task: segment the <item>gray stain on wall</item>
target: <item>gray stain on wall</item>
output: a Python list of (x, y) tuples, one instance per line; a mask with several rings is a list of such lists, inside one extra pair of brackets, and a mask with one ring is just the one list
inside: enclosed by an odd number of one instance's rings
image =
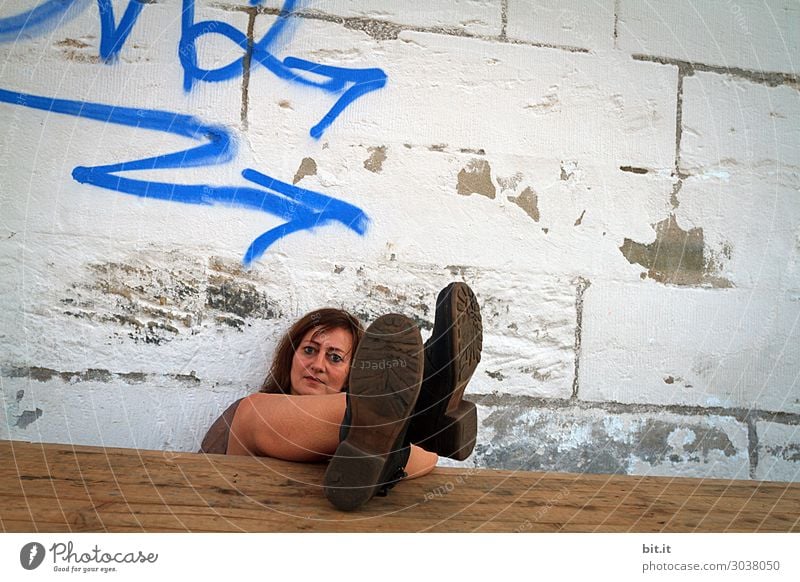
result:
[(17, 417), (16, 427), (24, 429), (34, 422), (42, 416), (42, 410), (38, 408), (32, 411), (30, 410), (23, 411), (21, 415)]

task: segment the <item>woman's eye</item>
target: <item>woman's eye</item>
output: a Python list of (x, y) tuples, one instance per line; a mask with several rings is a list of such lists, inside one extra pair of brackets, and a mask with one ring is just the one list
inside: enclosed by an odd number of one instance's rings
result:
[(303, 349), (304, 354), (308, 355), (312, 355), (315, 351), (315, 349), (311, 346), (305, 346)]
[(343, 361), (343, 358), (337, 354), (333, 353), (334, 354), (330, 354), (330, 358), (332, 362), (337, 363), (339, 363)]

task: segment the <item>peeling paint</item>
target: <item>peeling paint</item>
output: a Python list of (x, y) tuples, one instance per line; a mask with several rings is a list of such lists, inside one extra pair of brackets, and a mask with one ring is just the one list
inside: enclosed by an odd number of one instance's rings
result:
[(79, 40), (70, 38), (67, 38), (63, 40), (56, 43), (55, 42), (56, 46), (78, 48), (86, 48), (90, 46), (90, 45)]
[(349, 29), (363, 32), (376, 40), (396, 40), (402, 28), (394, 24), (387, 22), (368, 19), (355, 18), (344, 19), (344, 26)]
[(577, 163), (572, 161), (566, 162), (562, 161), (560, 165), (560, 181), (566, 181), (570, 180), (574, 176), (577, 169)]
[[(626, 474), (646, 467), (656, 468), (664, 465), (689, 467), (728, 458), (737, 468), (748, 452), (738, 450), (726, 433), (721, 429), (694, 423), (670, 422), (650, 418), (643, 421), (632, 415), (625, 421), (599, 413), (584, 418), (574, 407), (558, 410), (520, 408), (515, 410), (505, 408), (493, 410), (482, 422), (482, 429), (492, 436), (476, 445), (476, 462), (481, 465), (510, 470), (545, 470), (575, 472)], [(575, 418), (583, 419), (575, 425)]]
[(309, 157), (307, 157), (302, 160), (300, 165), (293, 178), (293, 184), (296, 184), (305, 177), (312, 176), (317, 174), (317, 165), (314, 159)]
[(447, 269), (449, 273), (453, 276), (459, 276), (463, 279), (465, 278), (467, 270), (469, 267), (461, 265), (448, 265), (443, 268)]
[(209, 279), (209, 284), (206, 290), (206, 306), (241, 317), (239, 318), (255, 317), (263, 319), (272, 319), (280, 316), (279, 306), (270, 300), (252, 284), (243, 282), (230, 278), (212, 275)]
[(377, 147), (369, 147), (368, 150), (370, 154), (369, 158), (363, 162), (364, 167), (369, 171), (375, 173), (380, 173), (382, 170), (383, 163), (387, 158), (386, 154), (387, 150), (387, 146), (381, 146)]
[(579, 374), (581, 359), (582, 338), (583, 330), (583, 316), (585, 296), (586, 291), (591, 285), (591, 281), (581, 277), (576, 282), (576, 287), (575, 308), (576, 318), (574, 338), (574, 372), (571, 397), (576, 400), (579, 395)]
[(202, 381), (196, 376), (196, 372), (193, 370), (188, 374), (170, 374), (169, 377), (184, 383), (195, 385), (200, 383)]
[(624, 172), (632, 173), (637, 174), (646, 174), (650, 171), (646, 168), (637, 167), (629, 166), (620, 166), (619, 169)]
[(780, 458), (785, 461), (792, 462), (800, 462), (800, 445), (792, 443), (784, 446), (766, 447), (766, 451), (770, 454)]
[(491, 169), (489, 163), (485, 160), (477, 159), (473, 159), (458, 173), (457, 192), (461, 195), (465, 195), (478, 194), (489, 198), (494, 199), (496, 195), (496, 189), (491, 179)]
[[(730, 281), (718, 275), (721, 265), (720, 256), (707, 257), (702, 228), (693, 228), (687, 231), (681, 230), (673, 213), (668, 218), (653, 225), (656, 231), (656, 240), (649, 244), (637, 243), (626, 237), (620, 251), (631, 264), (638, 264), (648, 269), (646, 276), (661, 283), (685, 286), (707, 286), (719, 288), (728, 288), (733, 286)], [(727, 251), (730, 255), (730, 247), (726, 246)]]
[(497, 181), (500, 186), (502, 190), (506, 190), (515, 191), (517, 187), (521, 182), (523, 178), (523, 173), (518, 172), (513, 175), (507, 178), (497, 177)]
[(540, 215), (538, 207), (538, 195), (531, 187), (526, 187), (519, 196), (509, 196), (508, 200), (519, 206), (521, 208), (537, 223), (540, 219)]
[(583, 220), (586, 213), (586, 210), (584, 209), (580, 216), (577, 218), (574, 224), (574, 226), (579, 226), (581, 225)]
[(139, 384), (143, 383), (147, 381), (147, 374), (140, 372), (133, 372), (129, 373), (119, 373), (115, 375), (126, 383), (131, 384)]
[(492, 371), (486, 370), (485, 372), (487, 376), (498, 381), (502, 382), (505, 378), (505, 376), (499, 371)]
[[(149, 374), (142, 372), (113, 372), (106, 369), (88, 369), (84, 371), (60, 371), (49, 368), (32, 366), (16, 366), (2, 369), (2, 376), (8, 378), (26, 378), (30, 380), (45, 383), (57, 378), (65, 383), (72, 384), (87, 382), (111, 383), (120, 381), (126, 384), (142, 384), (147, 382), (158, 383), (165, 377), (185, 383), (197, 384), (201, 382), (193, 370), (188, 374), (168, 374), (164, 376), (155, 374)], [(20, 389), (17, 393), (17, 402), (21, 401), (25, 392)]]
[(248, 318), (270, 319), (282, 315), (279, 306), (257, 290), (257, 278), (238, 263), (228, 262), (218, 257), (209, 257), (207, 269), (197, 261), (187, 263), (171, 252), (166, 259), (177, 264), (171, 267), (153, 268), (136, 260), (134, 264), (119, 263), (91, 264), (87, 266), (91, 276), (90, 280), (72, 284), (70, 290), (72, 296), (60, 299), (60, 303), (70, 307), (62, 313), (71, 317), (121, 326), (124, 332), (112, 331), (112, 336), (119, 339), (130, 338), (133, 342), (159, 345), (196, 332), (208, 318), (218, 325), (232, 327), (240, 331)]
[[(131, 381), (131, 378), (136, 378), (137, 374), (115, 374), (105, 369), (90, 369), (80, 372), (76, 371), (72, 372), (58, 371), (50, 368), (31, 366), (32, 367), (20, 366), (2, 369), (2, 376), (10, 378), (23, 378), (44, 383), (56, 378), (60, 378), (63, 382), (73, 384), (91, 381), (107, 383), (118, 377), (126, 381)], [(19, 390), (18, 397), (25, 392)], [(141, 373), (139, 376), (144, 377)]]

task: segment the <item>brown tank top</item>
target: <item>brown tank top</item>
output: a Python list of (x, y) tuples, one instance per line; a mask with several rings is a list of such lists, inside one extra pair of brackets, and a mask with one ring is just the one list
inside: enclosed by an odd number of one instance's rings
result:
[(227, 408), (222, 414), (212, 425), (207, 432), (201, 444), (200, 452), (210, 454), (226, 454), (229, 440), (230, 430), (237, 407), (243, 399), (239, 399)]

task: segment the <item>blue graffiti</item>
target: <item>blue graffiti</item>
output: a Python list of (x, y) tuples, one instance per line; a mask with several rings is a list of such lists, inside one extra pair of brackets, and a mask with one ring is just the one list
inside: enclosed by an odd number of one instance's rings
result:
[(0, 42), (15, 41), (23, 32), (27, 36), (35, 36), (56, 28), (71, 18), (77, 16), (91, 4), (93, 0), (48, 0), (26, 12), (0, 19)]
[(99, 52), (102, 59), (106, 61), (113, 61), (123, 46), (145, 4), (137, 0), (130, 0), (118, 26), (116, 26), (113, 8), (110, 0), (97, 0), (101, 26), (101, 39)]
[(118, 175), (122, 172), (203, 166), (228, 162), (236, 155), (236, 141), (225, 127), (206, 124), (192, 116), (164, 111), (119, 107), (95, 103), (51, 98), (0, 89), (0, 102), (114, 124), (169, 133), (205, 142), (198, 146), (177, 152), (122, 163), (90, 167), (78, 166), (71, 173), (77, 182), (142, 197), (167, 200), (191, 204), (236, 206), (265, 212), (281, 218), (285, 223), (269, 230), (255, 239), (244, 254), (243, 263), (249, 265), (260, 257), (274, 242), (289, 234), (338, 221), (361, 236), (366, 232), (369, 220), (365, 213), (356, 206), (316, 192), (291, 185), (251, 169), (245, 169), (241, 174), (247, 181), (260, 187), (240, 186), (184, 185), (128, 178)]
[[(226, 37), (245, 51), (251, 50), (251, 63), (259, 63), (281, 79), (314, 87), (333, 94), (341, 93), (340, 97), (320, 122), (313, 126), (308, 133), (317, 140), (348, 105), (361, 96), (384, 87), (388, 79), (383, 70), (376, 68), (357, 69), (328, 66), (293, 57), (279, 60), (269, 49), (286, 27), (289, 17), (296, 7), (298, 0), (285, 0), (278, 17), (264, 36), (249, 49), (247, 36), (231, 25), (218, 21), (206, 21), (194, 22), (194, 0), (183, 0), (183, 31), (179, 45), (179, 55), (184, 71), (184, 90), (190, 91), (194, 81), (218, 82), (238, 77), (244, 70), (244, 56), (216, 69), (207, 70), (198, 67), (195, 44), (198, 38), (208, 34), (218, 34)], [(328, 79), (320, 81), (303, 77), (301, 73), (310, 73)]]
[[(175, 184), (127, 177), (119, 173), (212, 165), (230, 162), (236, 154), (236, 142), (227, 129), (202, 122), (191, 116), (164, 111), (126, 108), (102, 104), (44, 97), (0, 89), (0, 102), (136, 128), (170, 133), (204, 142), (187, 150), (109, 165), (73, 168), (72, 176), (77, 182), (136, 196), (203, 205), (225, 204), (266, 212), (287, 221), (255, 238), (242, 259), (246, 265), (259, 258), (274, 242), (289, 234), (338, 221), (361, 236), (366, 232), (369, 219), (358, 207), (317, 192), (293, 186), (252, 169), (243, 169), (242, 176), (251, 186), (223, 186)], [(195, 0), (182, 0), (181, 34), (178, 46), (178, 56), (184, 71), (184, 89), (190, 92), (195, 81), (217, 82), (243, 75), (246, 57), (253, 64), (260, 64), (281, 79), (313, 87), (338, 96), (333, 106), (308, 132), (317, 140), (353, 100), (385, 86), (388, 76), (379, 68), (357, 69), (324, 65), (293, 57), (278, 59), (271, 49), (287, 27), (291, 15), (298, 4), (298, 0), (285, 0), (278, 16), (262, 38), (255, 41), (228, 23), (211, 20), (195, 22)], [(31, 36), (53, 28), (87, 8), (91, 0), (46, 0), (28, 12), (0, 19), (0, 43), (22, 35)], [(99, 54), (106, 63), (115, 61), (147, 4), (140, 0), (130, 0), (117, 25), (112, 0), (96, 0), (101, 28)], [(196, 42), (206, 34), (220, 34), (242, 48), (243, 55), (227, 64), (213, 69), (202, 69), (197, 62)], [(251, 6), (259, 5), (263, 0), (248, 0)]]
[[(251, 64), (259, 64), (281, 79), (316, 88), (339, 97), (331, 108), (308, 132), (315, 139), (319, 139), (345, 108), (361, 96), (384, 87), (388, 76), (379, 68), (348, 68), (328, 66), (293, 57), (277, 58), (271, 49), (281, 33), (286, 29), (290, 16), (297, 8), (298, 0), (285, 0), (278, 16), (262, 38), (250, 45), (246, 34), (227, 23), (215, 20), (195, 21), (195, 0), (182, 0), (181, 33), (178, 48), (178, 56), (184, 72), (184, 91), (191, 91), (195, 81), (218, 82), (237, 78), (243, 74), (245, 59), (249, 54)], [(114, 62), (146, 5), (142, 0), (129, 0), (120, 22), (116, 25), (112, 0), (97, 0), (101, 31), (99, 53), (104, 62)], [(28, 34), (49, 24), (73, 5), (81, 10), (88, 6), (87, 0), (48, 0), (29, 12), (0, 20), (0, 42), (13, 39), (23, 30)], [(224, 36), (242, 49), (243, 54), (229, 63), (213, 69), (203, 69), (198, 65), (196, 45), (198, 39), (211, 34)], [(248, 0), (251, 5), (258, 5), (261, 0)], [(323, 80), (304, 76), (309, 73)]]

